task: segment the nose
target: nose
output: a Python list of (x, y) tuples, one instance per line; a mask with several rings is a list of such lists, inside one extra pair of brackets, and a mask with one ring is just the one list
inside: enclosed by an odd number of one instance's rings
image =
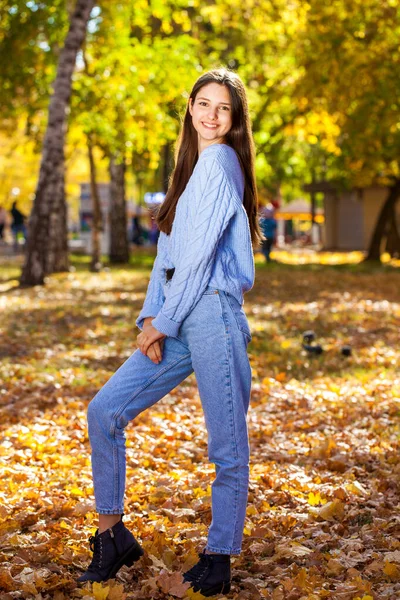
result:
[(216, 111), (218, 109), (211, 107), (210, 108), (208, 114), (208, 118), (210, 118), (210, 120), (215, 120), (217, 118)]

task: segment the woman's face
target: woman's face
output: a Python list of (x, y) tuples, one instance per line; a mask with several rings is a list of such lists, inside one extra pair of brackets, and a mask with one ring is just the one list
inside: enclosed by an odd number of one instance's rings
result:
[(189, 111), (192, 117), (192, 123), (198, 134), (199, 146), (199, 151), (212, 144), (224, 142), (224, 138), (231, 128), (232, 124), (232, 109), (229, 91), (226, 86), (215, 83), (211, 83), (200, 88), (194, 101), (189, 100)]

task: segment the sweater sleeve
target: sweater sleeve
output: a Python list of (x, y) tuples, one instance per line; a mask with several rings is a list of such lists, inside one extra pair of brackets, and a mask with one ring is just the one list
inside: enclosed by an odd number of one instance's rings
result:
[(163, 289), (163, 284), (165, 277), (163, 264), (164, 252), (164, 243), (163, 234), (161, 233), (158, 240), (157, 252), (150, 278), (144, 303), (141, 311), (136, 321), (138, 328), (142, 330), (143, 329), (144, 319), (148, 317), (155, 317), (159, 312), (165, 300)]
[(186, 243), (183, 249), (179, 263), (175, 265), (175, 272), (166, 295), (165, 303), (152, 324), (158, 331), (168, 336), (176, 336), (183, 321), (194, 307), (207, 287), (210, 279), (215, 255), (218, 244), (227, 226), (237, 209), (238, 202), (231, 189), (227, 173), (215, 158), (207, 156), (198, 167), (193, 183), (187, 227)]

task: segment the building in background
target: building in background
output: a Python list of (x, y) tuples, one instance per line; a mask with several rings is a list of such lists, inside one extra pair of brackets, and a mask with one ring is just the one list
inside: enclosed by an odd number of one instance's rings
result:
[(275, 212), (275, 217), (277, 221), (276, 242), (278, 247), (297, 242), (303, 244), (320, 244), (323, 238), (324, 212), (322, 208), (316, 208), (315, 221), (316, 227), (314, 231), (314, 235), (312, 235), (311, 209), (310, 202), (304, 199), (296, 199), (289, 203), (281, 205)]
[[(343, 191), (326, 182), (322, 182), (304, 186), (305, 191), (323, 192), (324, 196), (324, 205), (325, 223), (323, 241), (324, 250), (367, 251), (369, 247), (376, 224), (383, 205), (388, 195), (388, 188), (381, 186), (373, 186)], [(400, 213), (398, 219), (400, 223)]]

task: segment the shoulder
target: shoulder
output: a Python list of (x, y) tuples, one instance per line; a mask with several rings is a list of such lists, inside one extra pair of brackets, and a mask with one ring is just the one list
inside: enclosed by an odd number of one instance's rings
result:
[(201, 153), (198, 162), (196, 166), (203, 177), (207, 178), (217, 176), (222, 177), (229, 186), (234, 195), (237, 196), (238, 203), (242, 203), (244, 188), (244, 178), (237, 153), (233, 148), (225, 144), (214, 144), (204, 149)]
[(228, 174), (241, 170), (239, 159), (235, 150), (231, 147), (225, 144), (212, 144), (203, 150), (200, 155), (198, 163), (199, 165), (203, 164), (207, 166), (213, 165), (216, 169), (220, 168)]

